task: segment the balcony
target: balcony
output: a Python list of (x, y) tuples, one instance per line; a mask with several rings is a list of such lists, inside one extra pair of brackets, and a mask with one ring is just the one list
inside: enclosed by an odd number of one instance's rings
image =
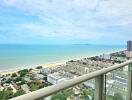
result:
[(132, 100), (132, 60), (129, 60), (123, 63), (112, 66), (111, 67), (105, 68), (101, 70), (95, 71), (85, 75), (80, 76), (76, 78), (63, 82), (62, 82), (58, 84), (47, 87), (44, 88), (27, 94), (17, 97), (10, 99), (11, 100), (41, 100), (56, 93), (64, 90), (70, 88), (87, 81), (93, 79), (94, 79), (95, 83), (94, 100), (107, 100), (106, 97), (106, 74), (108, 74), (108, 73), (128, 65), (127, 78), (127, 91), (125, 100)]

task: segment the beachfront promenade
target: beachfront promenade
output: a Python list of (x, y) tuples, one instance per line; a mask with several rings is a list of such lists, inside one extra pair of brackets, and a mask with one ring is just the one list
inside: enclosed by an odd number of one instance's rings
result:
[(94, 100), (106, 100), (105, 97), (106, 92), (105, 89), (105, 74), (117, 69), (121, 68), (128, 65), (128, 79), (127, 77), (128, 82), (127, 87), (128, 87), (127, 91), (127, 95), (125, 100), (132, 100), (132, 60), (128, 60), (128, 61), (106, 68), (96, 71), (90, 73), (85, 75), (80, 76), (76, 78), (54, 85), (38, 90), (21, 96), (11, 99), (12, 100), (39, 100), (46, 97), (54, 94), (58, 92), (69, 88), (77, 85), (83, 82), (87, 81), (91, 79), (95, 79), (95, 89)]

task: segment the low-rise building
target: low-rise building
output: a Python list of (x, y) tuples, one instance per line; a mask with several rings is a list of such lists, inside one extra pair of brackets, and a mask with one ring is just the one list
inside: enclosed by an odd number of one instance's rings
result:
[(48, 68), (43, 68), (39, 71), (42, 73), (46, 74), (50, 74), (52, 72), (51, 68), (46, 67)]
[(56, 84), (61, 82), (64, 81), (68, 80), (69, 78), (65, 76), (61, 73), (57, 72), (56, 72), (52, 74), (49, 74), (47, 77), (47, 81), (53, 84)]
[(67, 72), (69, 72), (79, 75), (83, 75), (88, 73), (91, 72), (102, 69), (102, 68), (106, 68), (107, 67), (112, 66), (112, 63), (108, 61), (97, 61), (86, 59), (82, 59), (84, 60), (70, 61), (66, 62), (66, 66), (64, 66), (64, 70)]
[(110, 60), (111, 59), (111, 55), (109, 54), (104, 54), (100, 55), (100, 58), (106, 60)]
[(35, 78), (39, 80), (44, 78), (44, 75), (40, 74), (34, 74), (34, 78)]

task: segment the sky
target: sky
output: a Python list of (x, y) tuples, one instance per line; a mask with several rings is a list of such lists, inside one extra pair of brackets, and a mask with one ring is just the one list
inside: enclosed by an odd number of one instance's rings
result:
[(127, 40), (132, 40), (132, 0), (0, 0), (0, 44), (94, 44), (117, 45), (125, 45)]

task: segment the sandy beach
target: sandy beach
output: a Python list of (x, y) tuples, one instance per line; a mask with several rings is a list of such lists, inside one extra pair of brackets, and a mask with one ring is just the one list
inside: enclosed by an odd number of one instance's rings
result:
[(53, 67), (61, 65), (65, 65), (66, 63), (66, 61), (61, 61), (63, 62), (56, 62), (47, 64), (41, 65), (44, 67)]
[(27, 68), (28, 67), (18, 68), (11, 69), (5, 70), (1, 70), (0, 73), (1, 75), (5, 75), (10, 74), (17, 72), (22, 69), (28, 69), (33, 68), (34, 70), (37, 66), (41, 66), (45, 68), (48, 67), (55, 67), (61, 65), (65, 65), (66, 63), (66, 61), (61, 61), (59, 62), (53, 62), (45, 64), (37, 65), (31, 66)]

